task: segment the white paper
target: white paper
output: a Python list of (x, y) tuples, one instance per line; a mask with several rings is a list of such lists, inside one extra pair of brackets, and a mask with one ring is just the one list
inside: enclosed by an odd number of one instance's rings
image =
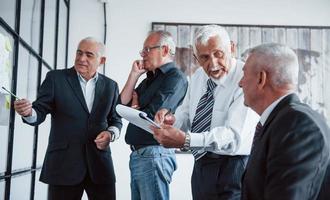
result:
[(144, 112), (122, 105), (121, 106), (120, 104), (116, 106), (116, 110), (119, 115), (130, 122), (131, 123), (147, 131), (152, 134), (153, 134), (153, 131), (148, 127), (152, 126), (150, 125), (159, 127), (159, 125), (154, 122), (150, 119), (149, 121), (146, 120), (141, 118), (140, 115), (141, 114), (145, 117), (147, 118), (147, 114)]

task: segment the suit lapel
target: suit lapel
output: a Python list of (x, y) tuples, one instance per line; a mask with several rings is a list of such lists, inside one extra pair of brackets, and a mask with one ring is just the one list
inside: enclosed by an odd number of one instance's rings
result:
[(99, 75), (98, 78), (98, 79), (95, 86), (95, 92), (93, 104), (92, 108), (91, 113), (94, 113), (96, 110), (97, 106), (98, 106), (101, 99), (102, 94), (104, 94), (104, 90), (105, 84), (104, 79), (103, 77)]
[[(278, 113), (290, 104), (293, 103), (299, 103), (300, 101), (297, 95), (295, 94), (290, 94), (281, 100), (271, 113), (267, 119), (263, 127), (262, 132), (262, 133), (265, 132), (272, 121), (278, 114)], [(261, 138), (263, 135), (264, 134), (261, 134)]]
[(83, 93), (78, 79), (77, 72), (73, 69), (75, 68), (71, 68), (68, 73), (67, 78), (68, 81), (74, 93), (77, 97), (80, 103), (86, 112), (89, 113), (87, 105), (84, 98)]

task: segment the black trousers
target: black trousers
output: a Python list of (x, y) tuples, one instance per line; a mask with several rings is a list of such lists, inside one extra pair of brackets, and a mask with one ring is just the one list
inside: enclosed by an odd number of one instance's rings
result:
[(80, 184), (71, 186), (61, 185), (49, 185), (48, 194), (48, 200), (81, 200), (83, 193), (84, 189), (86, 192), (89, 200), (114, 200), (116, 199), (115, 188), (115, 184), (97, 184), (93, 183), (89, 175), (87, 174), (84, 179)]
[(204, 156), (195, 162), (191, 181), (193, 200), (240, 200), (241, 196), (241, 178), (247, 164), (248, 156), (230, 156), (220, 155), (214, 154), (209, 152)]

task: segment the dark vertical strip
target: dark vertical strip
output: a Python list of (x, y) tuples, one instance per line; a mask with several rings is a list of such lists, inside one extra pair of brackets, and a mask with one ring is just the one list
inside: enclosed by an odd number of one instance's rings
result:
[(70, 15), (70, 0), (64, 2), (67, 2), (67, 26), (66, 41), (66, 46), (65, 61), (65, 68), (68, 68), (68, 47), (69, 35), (69, 31)]
[[(12, 105), (10, 108), (9, 133), (8, 138), (7, 159), (7, 163), (5, 175), (9, 175), (8, 176), (5, 180), (6, 181), (5, 186), (5, 193), (4, 200), (8, 200), (10, 199), (11, 179), (12, 165), (13, 151), (14, 135), (15, 117), (15, 113)], [(13, 68), (12, 75), (11, 90), (15, 93), (16, 93), (17, 81), (18, 61), (19, 49), (19, 39), (20, 27), (21, 5), (21, 0), (17, 0), (16, 2), (16, 6), (15, 17), (16, 15), (15, 24), (15, 31), (17, 34), (14, 39)], [(11, 106), (12, 104), (13, 105), (15, 99), (11, 97)]]
[[(40, 26), (40, 30), (39, 50), (39, 54), (40, 58), (38, 60), (38, 67), (37, 86), (37, 92), (39, 89), (39, 87), (41, 83), (42, 66), (43, 48), (44, 28), (45, 4), (45, 0), (42, 0), (41, 3), (41, 8), (40, 13), (41, 11)], [(32, 165), (31, 170), (32, 168), (31, 175), (31, 183), (30, 200), (34, 200), (35, 192), (36, 169), (37, 154), (38, 146), (38, 126), (36, 126), (34, 130), (33, 147), (33, 152)]]
[(53, 69), (56, 69), (57, 68), (57, 64), (58, 48), (58, 43), (59, 27), (59, 20), (60, 4), (60, 0), (57, 0), (56, 5), (56, 10), (55, 27), (55, 42), (54, 49), (55, 47), (54, 54), (54, 64)]
[[(104, 15), (104, 45), (106, 45), (107, 33), (107, 16), (106, 7), (106, 3), (103, 3)], [(106, 64), (105, 62), (103, 65), (103, 74), (105, 74), (105, 70)]]

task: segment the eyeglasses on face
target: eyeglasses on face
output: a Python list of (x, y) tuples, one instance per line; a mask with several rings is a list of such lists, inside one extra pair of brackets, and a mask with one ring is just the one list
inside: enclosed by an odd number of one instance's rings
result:
[(146, 47), (145, 47), (139, 52), (141, 56), (142, 56), (148, 53), (153, 49), (159, 48), (162, 46), (160, 45), (156, 45), (158, 46)]
[(223, 59), (225, 55), (225, 53), (224, 52), (220, 50), (215, 50), (217, 51), (213, 51), (211, 54), (207, 54), (197, 55), (193, 54), (196, 60), (201, 64), (202, 64), (206, 63), (209, 59), (213, 57), (219, 59)]

